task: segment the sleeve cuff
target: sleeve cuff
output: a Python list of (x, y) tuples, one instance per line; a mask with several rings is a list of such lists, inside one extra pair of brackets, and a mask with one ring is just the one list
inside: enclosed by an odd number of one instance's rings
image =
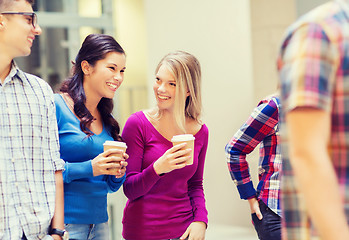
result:
[(165, 173), (158, 175), (155, 170), (154, 167), (154, 163), (151, 163), (153, 164), (146, 169), (144, 170), (148, 173), (145, 173), (152, 179), (157, 181), (160, 178), (164, 175), (165, 175)]
[(239, 192), (240, 196), (241, 199), (245, 199), (246, 200), (252, 197), (252, 196), (256, 196), (256, 190), (254, 189), (252, 181), (251, 181), (247, 183), (242, 185), (238, 185), (237, 188)]
[(125, 181), (126, 175), (126, 173), (123, 177), (119, 178), (117, 178), (114, 176), (111, 177), (111, 181), (115, 183), (123, 183)]
[(92, 167), (91, 160), (88, 161), (75, 163), (71, 163), (67, 162), (65, 164), (65, 171), (63, 172), (64, 182), (68, 183), (76, 179), (84, 178), (93, 177), (93, 171)]
[(204, 222), (206, 225), (206, 229), (208, 225), (208, 219), (207, 215), (203, 215), (201, 216), (195, 216), (193, 222)]
[(54, 170), (56, 171), (65, 170), (65, 161), (61, 159), (59, 159), (53, 162), (54, 164)]
[(115, 176), (110, 175), (106, 175), (107, 179), (108, 191), (110, 193), (118, 191), (124, 182), (126, 178), (126, 173), (124, 176), (120, 178), (116, 178)]

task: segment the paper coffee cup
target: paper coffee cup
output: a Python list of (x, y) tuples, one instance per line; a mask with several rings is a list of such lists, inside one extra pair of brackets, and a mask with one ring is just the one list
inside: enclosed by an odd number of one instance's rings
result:
[(195, 138), (192, 134), (183, 134), (181, 135), (175, 135), (171, 140), (174, 146), (184, 142), (187, 143), (187, 144), (184, 149), (192, 149), (192, 150), (188, 155), (192, 156), (191, 157), (186, 163), (188, 165), (192, 165), (193, 163), (194, 146), (194, 142)]
[[(123, 151), (123, 153), (126, 151), (127, 147), (126, 143), (118, 141), (105, 141), (104, 145), (103, 143), (104, 149), (104, 151), (106, 151), (110, 149), (119, 149)], [(109, 155), (110, 156), (118, 156), (122, 157), (122, 153), (118, 153)]]

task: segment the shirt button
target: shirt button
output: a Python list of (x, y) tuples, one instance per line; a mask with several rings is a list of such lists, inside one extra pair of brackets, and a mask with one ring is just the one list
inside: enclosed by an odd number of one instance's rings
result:
[(16, 182), (15, 185), (17, 188), (19, 186), (18, 182)]
[(14, 157), (13, 159), (12, 157), (11, 162), (14, 163), (15, 161)]
[(45, 236), (45, 234), (40, 234), (38, 237), (41, 239), (43, 239)]

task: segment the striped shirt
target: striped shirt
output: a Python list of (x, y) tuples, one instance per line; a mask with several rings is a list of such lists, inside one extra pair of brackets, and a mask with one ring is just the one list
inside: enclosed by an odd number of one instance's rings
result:
[(24, 232), (28, 240), (37, 239), (51, 239), (47, 234), (54, 212), (55, 204), (55, 171), (64, 169), (64, 161), (60, 160), (54, 100), (52, 91), (48, 84), (39, 78), (21, 71), (14, 63), (9, 74), (0, 86), (0, 211), (0, 239), (21, 239)]
[[(272, 211), (281, 216), (280, 201), (280, 183), (281, 155), (278, 125), (280, 104), (278, 97), (273, 96), (262, 100), (254, 110), (246, 122), (235, 134), (227, 145), (225, 149), (228, 161), (228, 167), (232, 178), (237, 186), (241, 199), (248, 199), (256, 196), (266, 204)], [(250, 174), (248, 162), (246, 160), (246, 155), (250, 153), (256, 148), (260, 143), (259, 172), (259, 182), (256, 191), (253, 185)]]
[[(304, 16), (289, 28), (282, 45), (278, 65), (282, 88), (282, 123), (284, 114), (298, 107), (311, 107), (331, 113), (331, 131), (329, 143), (329, 153), (336, 171), (340, 188), (345, 206), (347, 219), (349, 220), (349, 145), (349, 125), (348, 121), (349, 105), (349, 0), (337, 0), (323, 5), (313, 10)], [(282, 124), (283, 159), (282, 198), (284, 215), (283, 234), (284, 239), (292, 240), (307, 239), (315, 235), (308, 217), (302, 196), (299, 192), (288, 157), (287, 148), (287, 125)]]

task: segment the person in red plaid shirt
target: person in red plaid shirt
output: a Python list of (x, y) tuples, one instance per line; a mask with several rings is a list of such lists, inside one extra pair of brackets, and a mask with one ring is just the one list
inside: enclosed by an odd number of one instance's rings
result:
[(319, 235), (322, 240), (349, 240), (349, 234), (349, 80), (349, 0), (335, 0), (318, 7), (302, 17), (288, 29), (281, 47), (278, 65), (282, 91), (281, 97), (282, 103), (281, 128), (283, 158), (282, 183), (282, 207), (284, 215), (284, 220), (282, 233), (283, 239), (294, 240), (306, 240)]
[[(238, 189), (241, 199), (248, 200), (250, 205), (253, 223), (260, 240), (281, 240), (281, 220), (280, 197), (280, 185), (281, 155), (278, 123), (280, 106), (278, 94), (274, 94), (262, 100), (254, 110), (246, 122), (235, 134), (225, 148), (228, 161), (228, 167), (232, 178)], [(254, 188), (249, 171), (249, 166), (246, 160), (246, 155), (250, 153), (256, 148), (259, 143), (260, 145), (259, 174), (259, 181), (257, 189)]]

